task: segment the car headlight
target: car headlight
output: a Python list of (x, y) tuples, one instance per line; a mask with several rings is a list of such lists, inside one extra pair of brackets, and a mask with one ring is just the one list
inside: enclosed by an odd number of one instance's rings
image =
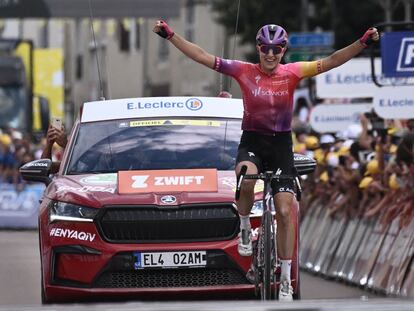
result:
[(65, 221), (88, 222), (93, 222), (94, 218), (99, 210), (94, 208), (90, 208), (69, 203), (63, 202), (52, 202), (50, 208), (50, 222), (61, 221)]

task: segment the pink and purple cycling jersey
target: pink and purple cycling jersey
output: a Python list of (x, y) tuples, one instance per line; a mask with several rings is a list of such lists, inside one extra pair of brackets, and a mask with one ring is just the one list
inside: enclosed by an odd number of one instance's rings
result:
[(286, 64), (279, 64), (275, 71), (270, 75), (261, 70), (260, 65), (234, 60), (229, 60), (216, 57), (215, 65), (213, 69), (219, 72), (232, 77), (239, 83), (243, 95), (244, 111), (242, 125), (242, 129), (246, 131), (253, 131), (265, 134), (272, 134), (276, 132), (283, 132), (290, 131), (291, 127), (293, 112), (293, 99), (294, 91), (299, 82), (302, 78), (311, 76), (320, 72), (317, 67), (317, 62), (301, 62)]

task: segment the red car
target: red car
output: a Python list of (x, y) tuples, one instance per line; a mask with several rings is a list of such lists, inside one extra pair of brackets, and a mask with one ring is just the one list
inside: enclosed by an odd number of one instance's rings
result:
[[(21, 168), (21, 175), (27, 180), (45, 182), (47, 186), (40, 208), (39, 221), (42, 302), (70, 302), (82, 300), (178, 298), (254, 296), (254, 286), (246, 277), (252, 258), (240, 256), (237, 251), (237, 236), (239, 232), (239, 219), (234, 202), (235, 182), (234, 165), (241, 131), (242, 101), (238, 99), (214, 98), (164, 97), (160, 98), (140, 98), (91, 102), (85, 103), (71, 133), (58, 173), (50, 177), (51, 160), (45, 159), (30, 162)], [(258, 227), (261, 213), (261, 185), (258, 183), (256, 200), (251, 214), (253, 226)], [(296, 248), (292, 273), (296, 299), (300, 296)], [(293, 216), (297, 227), (298, 207), (295, 203)], [(304, 166), (308, 165), (305, 157)]]

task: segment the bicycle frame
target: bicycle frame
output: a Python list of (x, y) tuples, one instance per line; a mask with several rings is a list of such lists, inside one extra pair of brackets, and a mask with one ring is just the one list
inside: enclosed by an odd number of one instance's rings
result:
[[(269, 300), (277, 298), (277, 282), (276, 278), (277, 260), (277, 251), (276, 230), (277, 224), (272, 214), (271, 203), (273, 198), (271, 184), (273, 180), (293, 180), (297, 183), (298, 193), (300, 193), (301, 189), (296, 176), (288, 175), (283, 175), (270, 171), (264, 173), (256, 174), (246, 175), (247, 167), (243, 166), (238, 179), (236, 191), (236, 200), (239, 200), (241, 186), (244, 179), (260, 179), (264, 181), (263, 200), (263, 213), (261, 219), (261, 223), (256, 246), (253, 251), (253, 257), (254, 277), (256, 289), (256, 294), (260, 289), (260, 295), (262, 300)], [(274, 201), (275, 211), (277, 213), (277, 207)], [(274, 291), (272, 296), (272, 283)]]

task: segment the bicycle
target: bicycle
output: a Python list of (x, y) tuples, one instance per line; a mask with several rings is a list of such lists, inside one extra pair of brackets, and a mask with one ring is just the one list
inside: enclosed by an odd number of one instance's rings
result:
[[(278, 268), (277, 257), (276, 229), (277, 225), (273, 218), (271, 203), (273, 199), (271, 184), (272, 181), (291, 180), (293, 179), (296, 187), (297, 199), (299, 202), (302, 190), (300, 183), (299, 175), (282, 175), (272, 171), (267, 171), (263, 173), (246, 175), (247, 166), (242, 166), (237, 182), (235, 198), (239, 200), (241, 186), (244, 179), (260, 179), (264, 181), (263, 198), (263, 215), (262, 213), (260, 228), (258, 232), (256, 247), (253, 248), (253, 267), (255, 288), (256, 294), (260, 291), (261, 300), (267, 300), (276, 299), (278, 294), (277, 290), (276, 269)], [(274, 290), (272, 296), (272, 286)], [(276, 214), (276, 205), (274, 205), (275, 209)]]

